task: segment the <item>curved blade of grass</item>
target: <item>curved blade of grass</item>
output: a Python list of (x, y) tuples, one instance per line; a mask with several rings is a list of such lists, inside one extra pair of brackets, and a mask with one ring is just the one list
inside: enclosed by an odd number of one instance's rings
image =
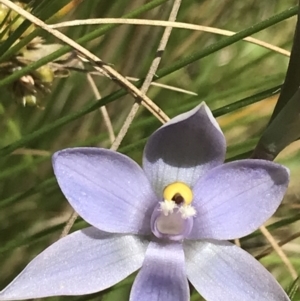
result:
[(260, 31), (278, 23), (291, 17), (297, 14), (298, 10), (298, 5), (293, 7), (282, 12), (282, 13), (275, 15), (270, 18), (256, 24), (229, 37), (224, 38), (220, 41), (209, 46), (182, 59), (178, 61), (174, 64), (172, 66), (166, 67), (157, 72), (157, 79), (161, 78), (176, 71), (181, 68), (193, 62), (203, 58), (211, 54), (232, 44), (239, 41), (248, 36), (250, 36)]
[(298, 89), (300, 85), (300, 7), (299, 5), (298, 14), (298, 18), (296, 26), (292, 48), (288, 67), (281, 93), (274, 109), (274, 111), (271, 117), (270, 122), (275, 119), (278, 114), (283, 108), (291, 99)]
[[(220, 41), (188, 56), (168, 67), (163, 68), (157, 72), (156, 80), (174, 72), (183, 67), (191, 63), (207, 56), (219, 50), (243, 39), (244, 38), (289, 18), (297, 14), (298, 9), (297, 5), (287, 10), (268, 19), (258, 23), (229, 37), (224, 38)], [(64, 46), (55, 52), (29, 65), (0, 81), (0, 87), (10, 83), (27, 74), (29, 71), (37, 69), (43, 65), (55, 60), (72, 49), (68, 46)], [(76, 41), (80, 44), (82, 44), (100, 36), (110, 29), (118, 26), (118, 24), (110, 24), (92, 32), (81, 38)], [(123, 17), (129, 18), (133, 17), (143, 12), (159, 5), (167, 1), (168, 0), (156, 0)], [(137, 86), (141, 84), (143, 79), (137, 82)]]
[(277, 155), (288, 145), (296, 140), (300, 137), (300, 91), (299, 87), (297, 91), (292, 98), (281, 110), (276, 116), (274, 120), (269, 125), (264, 132), (259, 141), (252, 156), (254, 158), (264, 159), (273, 161)]
[(284, 83), (279, 97), (270, 120), (269, 124), (263, 133), (252, 155), (253, 158), (272, 160), (286, 147), (300, 137), (300, 72), (300, 8), (298, 11), (298, 17), (290, 59)]

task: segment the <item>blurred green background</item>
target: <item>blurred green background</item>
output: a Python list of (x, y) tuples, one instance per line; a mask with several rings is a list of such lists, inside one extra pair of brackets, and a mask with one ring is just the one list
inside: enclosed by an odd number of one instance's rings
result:
[[(58, 238), (72, 211), (53, 178), (50, 155), (55, 151), (67, 147), (85, 145), (109, 148), (111, 143), (100, 111), (96, 109), (92, 112), (29, 141), (26, 146), (0, 158), (0, 287), (2, 288), (14, 278), (32, 258)], [(228, 159), (244, 157), (247, 152), (253, 149), (268, 121), (278, 96), (274, 91), (283, 83), (289, 57), (242, 40), (186, 65), (175, 72), (161, 78), (156, 82), (190, 91), (193, 95), (151, 85), (147, 95), (171, 117), (192, 108), (203, 100), (213, 110), (227, 139), (228, 147)], [(87, 79), (87, 72), (71, 70), (67, 77), (55, 79), (50, 93), (40, 99), (39, 108), (32, 106), (23, 106), (10, 85), (0, 85), (0, 148), (5, 147), (58, 120), (82, 109), (85, 105), (95, 102), (96, 98)], [(83, 45), (123, 75), (138, 78), (144, 78), (155, 55), (164, 27), (120, 25), (89, 41)], [(248, 0), (244, 1), (216, 0), (183, 0), (176, 21), (208, 26), (239, 32), (297, 5), (297, 0)], [(65, 10), (56, 15), (53, 22), (94, 18), (119, 18), (152, 2), (147, 0), (136, 0), (108, 1), (104, 0), (58, 1), (39, 0), (31, 2), (34, 14), (44, 20), (55, 14), (62, 4), (71, 4)], [(300, 190), (299, 179), (300, 173), (299, 142), (295, 142), (284, 150), (276, 160), (291, 169), (291, 184), (281, 207), (268, 223), (276, 240), (280, 241), (298, 233), (300, 222), (299, 202)], [(173, 29), (159, 69), (166, 68), (191, 55), (202, 51), (224, 39), (222, 35), (183, 29)], [(140, 163), (145, 140), (161, 123), (145, 109), (141, 108), (119, 149)], [(287, 50), (291, 49), (296, 21), (296, 15), (254, 34), (254, 37)], [(116, 135), (119, 131), (134, 101), (132, 97), (128, 95), (106, 105)], [(72, 300), (87, 300), (100, 297), (107, 301), (127, 301), (133, 278), (129, 277), (122, 283), (106, 291), (89, 296), (72, 297)], [(260, 260), (287, 290), (294, 280), (276, 253), (272, 253)], [(174, 1), (166, 0), (156, 7), (136, 16), (141, 19), (167, 20)], [(258, 231), (255, 235), (241, 239), (242, 247), (255, 256), (270, 245)], [(300, 239), (295, 238), (282, 247), (296, 269), (300, 270)], [(102, 98), (119, 89), (116, 83), (101, 75), (94, 75), (94, 79)], [(63, 33), (76, 40), (102, 27), (98, 25), (88, 25), (60, 29)], [(48, 33), (40, 32), (46, 44), (61, 43)], [(79, 219), (71, 231), (85, 226), (84, 222)], [(203, 300), (194, 291), (191, 300)], [(88, 63), (84, 63), (84, 70), (93, 70)], [(300, 300), (299, 292), (293, 300)], [(82, 67), (77, 60), (76, 66)], [(70, 299), (64, 297), (54, 299)]]

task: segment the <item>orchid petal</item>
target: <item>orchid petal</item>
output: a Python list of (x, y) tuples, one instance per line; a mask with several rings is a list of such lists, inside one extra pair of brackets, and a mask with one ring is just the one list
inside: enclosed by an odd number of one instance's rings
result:
[(75, 232), (61, 239), (52, 245), (34, 259), (13, 282), (0, 292), (0, 300), (22, 300), (27, 299), (61, 295), (79, 295), (88, 294), (100, 291), (112, 286), (120, 281), (138, 269), (142, 264), (148, 243), (138, 237), (129, 235), (120, 235), (104, 233), (93, 227), (88, 228)]
[(102, 230), (108, 232), (139, 234), (150, 234), (150, 220), (153, 209), (158, 202), (149, 182), (140, 166), (129, 158), (119, 153), (104, 149), (94, 148), (75, 148), (64, 150), (56, 153), (53, 158), (54, 171), (58, 182), (62, 191), (72, 206), (79, 215), (89, 223)]
[(208, 301), (268, 301), (286, 301), (290, 300), (286, 294), (271, 274), (256, 260), (249, 254), (240, 248), (226, 241), (185, 241), (184, 248), (186, 257), (187, 273), (189, 280), (200, 294)]
[(184, 254), (181, 243), (163, 242), (158, 243), (154, 242), (151, 242), (147, 250), (145, 260), (142, 267), (135, 280), (131, 292), (130, 301), (189, 301), (189, 288), (186, 275)]
[(206, 104), (203, 103), (187, 113), (179, 115), (168, 122), (151, 135), (145, 147), (143, 158), (143, 165), (145, 172), (159, 196), (161, 196), (164, 188), (169, 184), (178, 181), (183, 182), (192, 187), (199, 177), (200, 177), (212, 168), (223, 163), (225, 156), (226, 148), (226, 144), (224, 136), (220, 128)]
[(287, 188), (289, 180), (289, 173), (286, 168), (278, 164), (263, 160), (256, 160), (248, 159), (225, 164), (212, 170), (196, 183), (193, 190), (194, 194), (194, 198), (193, 205), (197, 212), (194, 221), (193, 229), (188, 238), (193, 239), (201, 239), (205, 238), (212, 239), (227, 240), (246, 236), (254, 231), (273, 215), (283, 198)]

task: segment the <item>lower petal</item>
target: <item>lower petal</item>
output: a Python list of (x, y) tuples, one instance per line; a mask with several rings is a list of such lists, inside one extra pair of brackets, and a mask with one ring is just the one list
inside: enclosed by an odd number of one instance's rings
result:
[(138, 269), (142, 264), (148, 243), (137, 236), (109, 234), (92, 227), (75, 232), (61, 239), (52, 245), (34, 259), (28, 265), (19, 276), (0, 293), (0, 300), (20, 300), (62, 295), (80, 295), (94, 293), (105, 289), (117, 283)]
[(130, 301), (189, 301), (189, 288), (186, 275), (184, 254), (181, 243), (173, 242), (163, 243), (151, 242), (147, 250), (145, 260), (141, 270), (137, 276), (132, 288), (130, 299)]
[(187, 275), (189, 280), (203, 297), (208, 301), (256, 301), (286, 301), (290, 300), (273, 276), (255, 259), (251, 255), (240, 248), (226, 241), (186, 241), (184, 247), (186, 257)]

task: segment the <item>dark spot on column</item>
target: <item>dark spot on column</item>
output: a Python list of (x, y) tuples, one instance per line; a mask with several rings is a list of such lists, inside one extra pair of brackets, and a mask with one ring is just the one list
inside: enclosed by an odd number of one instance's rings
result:
[(184, 202), (184, 198), (178, 193), (177, 193), (173, 196), (172, 200), (178, 205)]

